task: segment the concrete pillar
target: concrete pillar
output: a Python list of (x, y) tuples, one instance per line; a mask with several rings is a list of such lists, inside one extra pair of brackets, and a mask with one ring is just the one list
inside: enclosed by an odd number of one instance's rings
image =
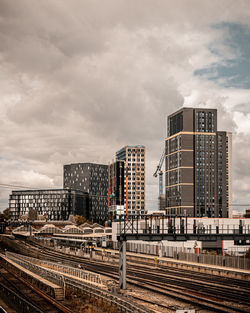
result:
[(120, 289), (126, 289), (126, 241), (119, 241), (119, 283)]

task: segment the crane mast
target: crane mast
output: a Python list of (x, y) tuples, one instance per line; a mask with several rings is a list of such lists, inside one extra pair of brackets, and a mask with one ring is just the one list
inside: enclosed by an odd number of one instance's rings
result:
[(164, 149), (161, 156), (159, 163), (157, 166), (155, 173), (152, 175), (155, 177), (159, 176), (159, 198), (162, 194), (163, 196), (163, 173), (161, 169), (164, 161), (165, 155), (165, 149)]

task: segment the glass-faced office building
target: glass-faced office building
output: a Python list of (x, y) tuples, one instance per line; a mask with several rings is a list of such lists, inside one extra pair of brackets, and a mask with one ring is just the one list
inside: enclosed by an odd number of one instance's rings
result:
[(108, 189), (108, 165), (91, 163), (76, 163), (74, 164), (64, 165), (64, 188), (70, 188), (83, 191), (89, 193), (89, 220), (102, 224), (108, 219), (108, 203), (107, 199)]
[(232, 153), (232, 133), (217, 130), (217, 109), (209, 109), (183, 108), (178, 111), (168, 116), (168, 127), (167, 131), (168, 135), (165, 142), (166, 156), (166, 174), (165, 178), (166, 188), (166, 212), (172, 214), (185, 214), (195, 217), (231, 217), (232, 189), (231, 175)]
[(12, 192), (9, 198), (9, 204), (11, 219), (17, 220), (23, 215), (28, 215), (30, 209), (35, 210), (38, 215), (46, 216), (47, 220), (68, 220), (70, 215), (80, 215), (89, 218), (88, 205), (88, 194), (84, 192), (68, 189), (51, 189), (49, 190), (32, 190), (12, 191)]

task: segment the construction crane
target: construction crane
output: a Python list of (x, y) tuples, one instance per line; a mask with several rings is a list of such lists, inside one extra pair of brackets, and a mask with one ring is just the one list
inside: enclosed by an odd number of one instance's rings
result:
[(163, 196), (163, 173), (161, 169), (162, 167), (165, 156), (165, 149), (164, 149), (161, 156), (159, 163), (157, 166), (155, 173), (152, 175), (155, 177), (159, 176), (159, 198), (162, 194)]

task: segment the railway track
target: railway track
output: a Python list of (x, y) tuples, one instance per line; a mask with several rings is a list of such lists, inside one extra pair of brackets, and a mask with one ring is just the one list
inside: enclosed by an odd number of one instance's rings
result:
[[(227, 286), (231, 286), (228, 288), (237, 288), (235, 289), (243, 288), (250, 292), (250, 287), (248, 281), (220, 276), (213, 275), (195, 271), (177, 268), (169, 266), (163, 265), (158, 265), (157, 267), (150, 265), (147, 263), (140, 260), (140, 264), (131, 262), (128, 258), (127, 263), (128, 267), (135, 268), (139, 270), (142, 268), (148, 268), (151, 272), (156, 273), (160, 273), (160, 274), (164, 273), (168, 276), (172, 274), (173, 276), (180, 277), (181, 275), (181, 279), (188, 279), (193, 281), (196, 280), (207, 284), (210, 282), (214, 284), (218, 283), (224, 287)], [(70, 259), (73, 260), (83, 260), (83, 258), (72, 255), (71, 254)], [(53, 254), (63, 255), (66, 256), (62, 252), (54, 251), (53, 250)], [(41, 248), (41, 244), (35, 244), (36, 247)], [(46, 251), (52, 251), (52, 249), (45, 247)], [(103, 264), (103, 261), (98, 263)], [(89, 259), (87, 259), (89, 263)]]
[(220, 276), (212, 275), (200, 272), (178, 268), (173, 267), (164, 265), (160, 265), (156, 267), (149, 266), (148, 263), (144, 262), (140, 262), (140, 264), (138, 264), (132, 263), (128, 261), (127, 264), (132, 264), (134, 268), (142, 268), (140, 267), (148, 268), (153, 272), (165, 273), (169, 274), (171, 273), (174, 275), (180, 276), (180, 275), (184, 278), (195, 279), (206, 282), (212, 282), (216, 283), (219, 279), (221, 285), (222, 284), (225, 285), (229, 285), (236, 288), (247, 288), (250, 292), (249, 281), (237, 280), (237, 279)]
[[(222, 312), (226, 313), (233, 312), (240, 312), (244, 313), (249, 312), (249, 302), (248, 298), (245, 298), (247, 302), (243, 303), (242, 299), (240, 303), (246, 307), (244, 308), (237, 307), (238, 302), (236, 297), (235, 302), (236, 306), (232, 307), (232, 302), (228, 300), (228, 293), (223, 293), (223, 300), (221, 295), (216, 297), (216, 291), (213, 295), (209, 294), (208, 290), (204, 287), (199, 286), (195, 289), (191, 289), (183, 287), (181, 281), (177, 284), (173, 285), (167, 281), (167, 277), (165, 282), (160, 282), (154, 278), (146, 272), (142, 275), (138, 275), (137, 271), (133, 271), (132, 276), (130, 270), (127, 271), (127, 282), (136, 286), (142, 288), (167, 296), (174, 298), (183, 302), (184, 301), (193, 305), (202, 307), (202, 308), (211, 310), (211, 312)], [(109, 268), (95, 269), (91, 268), (91, 271), (96, 271), (110, 277), (114, 279), (118, 279), (118, 274), (113, 274), (113, 271)], [(231, 302), (228, 304), (223, 304), (227, 302)]]
[[(176, 286), (181, 290), (191, 289), (191, 290), (204, 293), (204, 296), (210, 295), (211, 296), (222, 299), (225, 301), (228, 299), (228, 293), (230, 293), (230, 300), (237, 303), (241, 300), (243, 304), (249, 304), (249, 300), (250, 290), (248, 289), (240, 290), (236, 289), (231, 286), (223, 286), (217, 283), (210, 283), (212, 282), (207, 283), (199, 281), (190, 281), (190, 279), (186, 279), (182, 277), (180, 277), (159, 273), (149, 273), (144, 270), (139, 269), (135, 270), (128, 269), (128, 273), (132, 273), (139, 277), (150, 280), (153, 274), (154, 278), (154, 281), (163, 286), (167, 284), (169, 285)], [(200, 289), (202, 284), (202, 290)]]
[[(31, 285), (20, 277), (15, 275), (14, 273), (10, 273), (3, 264), (4, 263), (0, 262), (0, 280), (1, 286), (17, 297), (20, 299), (19, 305), (26, 310), (29, 305), (31, 310), (35, 312), (43, 313), (73, 313), (73, 311), (68, 308), (61, 303), (52, 298), (40, 290), (35, 287)], [(21, 310), (21, 307), (17, 307), (17, 308)]]
[[(69, 277), (64, 277), (64, 281), (66, 288), (66, 296), (70, 292), (79, 299), (83, 296), (85, 298), (90, 299), (90, 302), (94, 304), (91, 306), (98, 309), (96, 310), (104, 309), (106, 310), (102, 312), (118, 312), (131, 313), (135, 312), (140, 313), (153, 313), (154, 311), (150, 310), (135, 302), (130, 298), (126, 296), (120, 295), (115, 295), (111, 293), (105, 289), (104, 290), (95, 285), (91, 285), (91, 283), (80, 281), (79, 276), (73, 268), (73, 272), (68, 274), (72, 274), (73, 276), (69, 275)], [(71, 313), (79, 313), (78, 307), (83, 308), (80, 302), (77, 307), (72, 303), (69, 308), (72, 308), (72, 312), (68, 310), (64, 312)], [(28, 258), (24, 258), (20, 255), (12, 254), (15, 256), (22, 262), (22, 260), (32, 263), (32, 259)], [(40, 311), (37, 313), (46, 312), (50, 312), (46, 310), (44, 311)], [(8, 253), (7, 256), (8, 258), (12, 255)], [(75, 274), (76, 279), (72, 278)], [(30, 311), (33, 312), (33, 310)]]
[(155, 301), (151, 301), (151, 300), (140, 297), (133, 295), (133, 298), (145, 303), (147, 303), (155, 306), (156, 305), (161, 308), (164, 309), (169, 310), (175, 312), (176, 312), (177, 309), (179, 309), (179, 307), (170, 305), (166, 305), (159, 303), (156, 304)]
[[(168, 296), (190, 303), (193, 305), (202, 307), (210, 310), (214, 312), (249, 312), (250, 289), (247, 282), (234, 279), (218, 277), (196, 272), (187, 272), (183, 270), (164, 268), (157, 269), (152, 267), (143, 270), (141, 266), (129, 263), (127, 274), (128, 283)], [(86, 260), (76, 256), (66, 256), (59, 252), (45, 248), (41, 252), (41, 257), (48, 258), (53, 261), (58, 260), (65, 262), (71, 265), (76, 266), (80, 263), (87, 269), (91, 271), (100, 273), (114, 279), (118, 279), (118, 271), (117, 266), (112, 265), (101, 262)]]

